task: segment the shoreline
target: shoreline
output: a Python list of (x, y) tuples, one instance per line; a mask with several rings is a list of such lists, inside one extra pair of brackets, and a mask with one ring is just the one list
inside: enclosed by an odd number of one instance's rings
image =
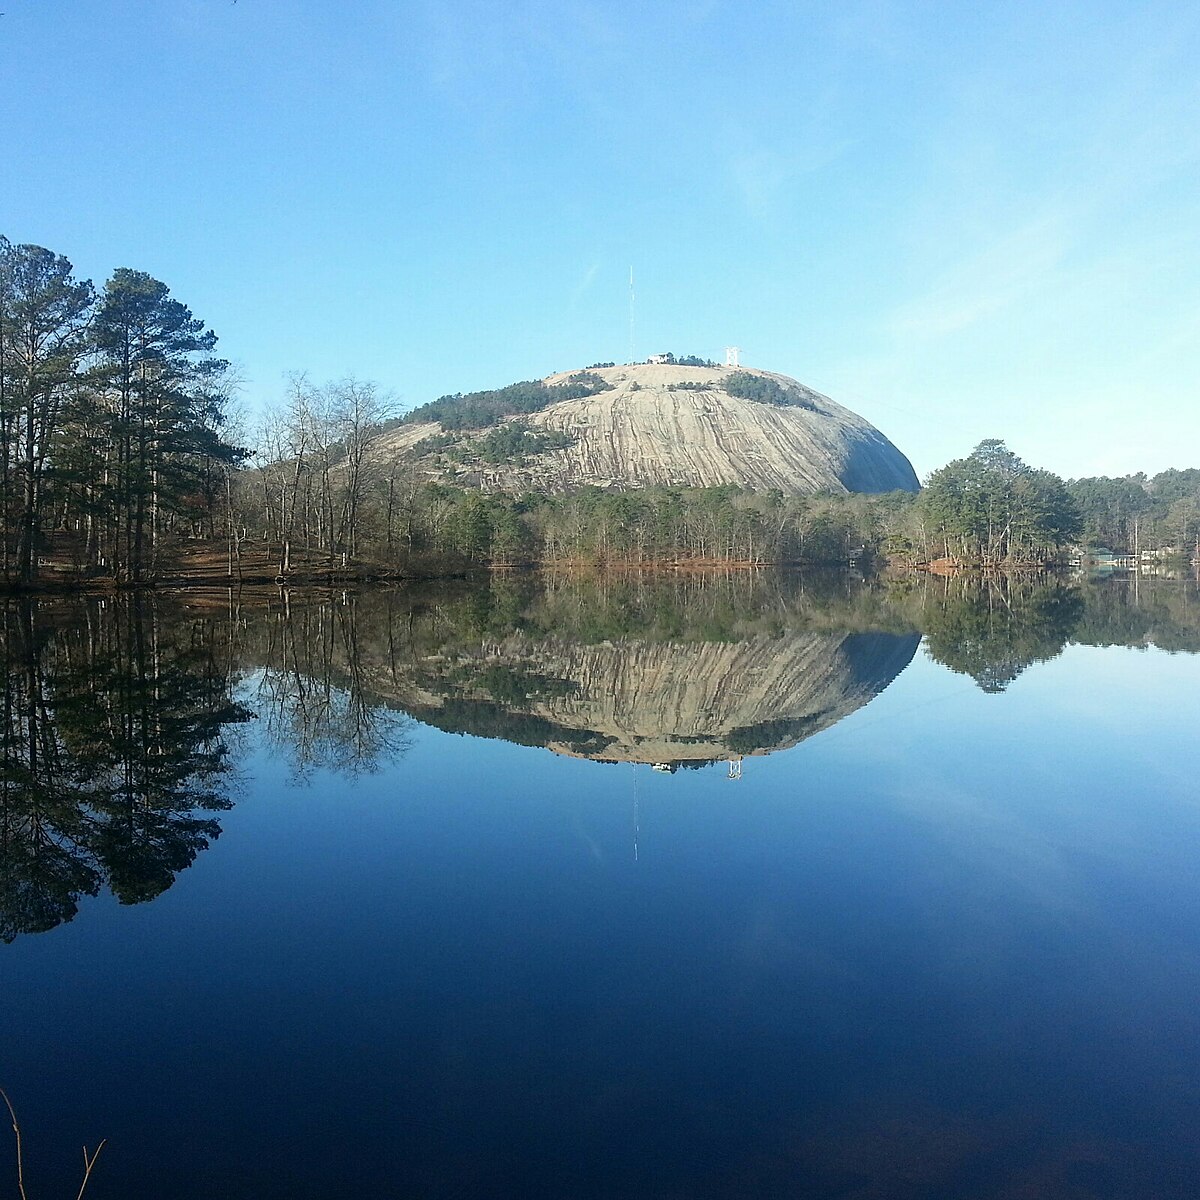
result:
[(861, 562), (838, 562), (698, 559), (618, 561), (601, 562), (578, 558), (525, 562), (476, 563), (442, 570), (409, 570), (371, 566), (333, 570), (296, 570), (283, 575), (276, 570), (253, 569), (241, 573), (172, 571), (135, 581), (99, 576), (55, 574), (30, 584), (0, 581), (0, 596), (117, 595), (148, 591), (238, 591), (244, 589), (331, 588), (368, 585), (431, 584), (528, 573), (574, 577), (703, 576), (801, 570), (836, 571), (868, 575), (905, 574), (941, 577), (1063, 574), (1064, 568), (1058, 564), (1015, 564), (1011, 566), (976, 566), (941, 562), (913, 564), (882, 558)]
[(151, 577), (133, 580), (48, 566), (45, 575), (33, 583), (0, 580), (0, 596), (116, 595), (147, 591), (192, 591), (305, 588), (332, 588), (369, 585), (432, 584), (495, 576), (541, 573), (571, 577), (696, 576), (803, 570), (856, 572), (863, 575), (900, 574), (940, 577), (1062, 575), (1072, 568), (1061, 562), (994, 564), (965, 563), (947, 558), (915, 563), (884, 556), (833, 561), (742, 559), (695, 557), (598, 560), (587, 556), (539, 560), (457, 563), (440, 568), (428, 563), (393, 567), (367, 563), (332, 569), (305, 564), (282, 575), (275, 563), (256, 559), (239, 573), (215, 568), (211, 559), (201, 561), (189, 564), (186, 558)]

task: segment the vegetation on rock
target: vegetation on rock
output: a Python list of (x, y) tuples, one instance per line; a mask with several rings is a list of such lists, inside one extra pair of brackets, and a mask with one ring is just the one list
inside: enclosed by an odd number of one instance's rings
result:
[[(899, 488), (917, 492), (919, 482), (906, 457), (866, 420), (793, 380), (748, 369), (740, 374), (753, 382), (747, 394), (783, 397), (785, 406), (747, 402), (724, 391), (728, 370), (656, 361), (594, 371), (611, 387), (606, 392), (560, 400), (524, 417), (532, 427), (567, 433), (573, 440), (563, 453), (529, 464), (499, 463), (486, 479), (489, 487), (517, 494), (530, 490), (561, 494), (583, 487), (701, 487), (733, 484), (763, 491), (778, 488), (787, 494), (838, 491), (880, 493)], [(399, 427), (387, 437), (391, 454), (413, 454), (426, 478), (479, 484), (483, 477), (459, 470), (443, 475), (447, 463), (430, 459), (409, 428)], [(577, 377), (566, 373), (542, 381), (548, 389), (568, 385)], [(470, 435), (470, 429), (441, 430)]]
[(595, 395), (612, 387), (599, 376), (584, 371), (573, 374), (564, 384), (548, 385), (540, 381), (523, 381), (498, 389), (444, 396), (412, 410), (399, 419), (399, 423), (412, 424), (439, 422), (444, 430), (480, 429), (495, 425), (508, 416), (538, 412), (553, 403)]
[(818, 405), (808, 396), (798, 389), (788, 387), (771, 378), (746, 372), (735, 372), (726, 377), (721, 384), (721, 389), (733, 396), (779, 407), (796, 407), (820, 412)]
[(491, 430), (474, 444), (483, 463), (496, 464), (504, 462), (513, 463), (522, 463), (530, 456), (565, 447), (574, 440), (568, 435), (554, 430), (538, 430), (521, 421), (508, 421)]
[[(671, 365), (712, 368), (716, 368), (718, 364), (714, 361), (693, 355), (677, 357), (673, 353), (667, 352), (661, 356), (661, 362)], [(610, 366), (615, 364), (606, 364)]]
[(418, 441), (411, 450), (415, 456), (443, 456), (451, 462), (462, 465), (483, 464), (524, 464), (529, 458), (553, 449), (561, 449), (574, 441), (569, 435), (553, 430), (533, 429), (528, 423), (517, 420), (507, 420), (487, 431), (482, 437), (470, 438), (454, 433), (431, 435)]

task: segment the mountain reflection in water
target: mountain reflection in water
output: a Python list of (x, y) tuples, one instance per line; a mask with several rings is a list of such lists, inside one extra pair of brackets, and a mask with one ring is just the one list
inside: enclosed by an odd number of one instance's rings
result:
[(470, 585), (315, 593), (163, 593), (8, 601), (0, 614), (7, 691), (0, 755), (0, 927), (5, 1003), (3, 1079), (27, 1132), (29, 1194), (75, 1195), (73, 1146), (110, 1137), (92, 1188), (103, 1196), (304, 1200), (330, 1196), (873, 1196), (995, 1200), (1016, 1196), (1190, 1199), (1197, 1171), (1200, 954), (1193, 749), (1200, 603), (1187, 581), (786, 577), (768, 575), (576, 582), (516, 575)]
[(842, 720), (884, 690), (912, 660), (923, 635), (931, 658), (1000, 692), (1030, 664), (1055, 656), (1069, 640), (1200, 651), (1200, 621), (1191, 584), (1075, 586), (1058, 581), (910, 580), (887, 584), (836, 577), (740, 576), (613, 582), (497, 578), (482, 586), (229, 596), (135, 594), (101, 598), (9, 601), (0, 616), (7, 686), (0, 766), (0, 937), (44, 931), (74, 917), (81, 898), (107, 888), (124, 905), (154, 899), (221, 833), (216, 814), (231, 806), (239, 726), (256, 716), (267, 745), (299, 782), (320, 768), (351, 777), (399, 761), (408, 745), (412, 719), (453, 732), (496, 738), (597, 761), (692, 766), (786, 749)]
[[(293, 597), (259, 618), (260, 636), (249, 643), (247, 661), (261, 661), (266, 698), (303, 693), (305, 679), (323, 679), (322, 696), (336, 679), (351, 709), (387, 706), (443, 730), (505, 740), (599, 761), (695, 765), (784, 748), (833, 724), (885, 688), (911, 660), (921, 639), (913, 627), (902, 633), (878, 628), (878, 612), (856, 612), (853, 599), (790, 580), (739, 577), (617, 585), (542, 583), (527, 578), (493, 583), (488, 589), (429, 594), (373, 591), (330, 600)], [(280, 740), (305, 747), (314, 739), (303, 731)]]

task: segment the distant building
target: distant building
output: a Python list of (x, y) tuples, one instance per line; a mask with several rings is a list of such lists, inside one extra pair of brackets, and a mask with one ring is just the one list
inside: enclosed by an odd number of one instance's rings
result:
[(669, 362), (672, 356), (669, 354), (657, 354), (649, 356), (646, 360), (647, 364), (663, 364)]
[(1135, 555), (1119, 553), (1103, 548), (1097, 548), (1086, 551), (1085, 559), (1097, 567), (1108, 567), (1113, 568), (1130, 567), (1136, 565)]
[(1090, 548), (1076, 547), (1069, 554), (1067, 561), (1071, 566), (1088, 566), (1094, 569), (1104, 570), (1135, 567), (1138, 563), (1134, 555), (1115, 552), (1106, 548)]

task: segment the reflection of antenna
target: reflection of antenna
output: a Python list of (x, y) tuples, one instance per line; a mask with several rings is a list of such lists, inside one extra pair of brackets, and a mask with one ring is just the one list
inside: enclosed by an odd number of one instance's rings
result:
[(634, 270), (632, 264), (630, 268), (629, 293), (629, 357), (628, 361), (632, 364), (635, 360), (635, 303), (634, 280)]
[(728, 760), (728, 778), (732, 780), (740, 780), (742, 777), (742, 756), (738, 755)]
[(639, 811), (639, 799), (637, 781), (637, 765), (636, 762), (633, 766), (633, 853), (634, 861), (638, 862)]

